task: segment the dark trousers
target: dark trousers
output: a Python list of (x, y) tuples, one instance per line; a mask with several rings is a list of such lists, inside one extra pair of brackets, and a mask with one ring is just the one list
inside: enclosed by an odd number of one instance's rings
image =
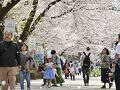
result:
[(120, 68), (116, 63), (115, 72), (115, 80), (116, 90), (120, 90)]
[(84, 84), (89, 83), (89, 79), (90, 69), (85, 67), (82, 67), (83, 77), (84, 83), (86, 83)]
[(69, 76), (69, 74), (65, 74), (65, 78), (66, 80)]
[(109, 72), (109, 68), (101, 68), (101, 81), (104, 83), (109, 83), (109, 78), (108, 74)]
[(70, 74), (70, 76), (71, 80), (75, 80), (75, 75)]

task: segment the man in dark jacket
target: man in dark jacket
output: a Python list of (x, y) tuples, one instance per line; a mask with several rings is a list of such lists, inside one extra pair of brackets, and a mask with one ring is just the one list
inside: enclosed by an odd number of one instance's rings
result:
[(113, 69), (115, 67), (115, 71), (114, 76), (115, 74), (115, 80), (116, 90), (120, 90), (120, 34), (118, 34), (118, 41), (117, 45), (115, 49), (115, 54), (114, 61), (115, 65), (113, 63)]
[(81, 62), (80, 60), (83, 74), (84, 85), (87, 86), (89, 85), (89, 79), (90, 75), (89, 77), (90, 74), (91, 62), (95, 62), (93, 60), (93, 54), (91, 52), (89, 47), (87, 47), (85, 52), (83, 52), (80, 58)]
[(18, 45), (12, 42), (13, 33), (10, 31), (5, 31), (4, 36), (4, 40), (0, 42), (0, 81), (5, 81), (5, 85), (2, 85), (2, 90), (8, 90), (8, 86), (10, 86), (10, 90), (15, 90), (16, 80), (16, 76), (18, 68), (19, 67), (20, 69), (20, 55), (18, 47)]

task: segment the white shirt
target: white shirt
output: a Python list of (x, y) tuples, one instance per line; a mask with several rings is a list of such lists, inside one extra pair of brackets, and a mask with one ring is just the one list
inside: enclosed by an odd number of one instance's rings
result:
[[(90, 57), (90, 62), (91, 60), (94, 64), (94, 61), (93, 54), (89, 51), (84, 52), (86, 53), (87, 56), (90, 52), (91, 53), (89, 57)], [(82, 67), (83, 63), (85, 56), (83, 52), (80, 58), (80, 64)]]
[(116, 47), (115, 49), (115, 53), (118, 54), (119, 54), (119, 59), (120, 57), (120, 42), (119, 42)]
[(61, 64), (60, 57), (56, 55), (53, 55), (52, 58), (53, 63), (57, 63), (57, 66), (60, 68), (62, 68)]
[(47, 68), (54, 68), (52, 67), (53, 65), (53, 63), (51, 62), (45, 64)]
[(70, 73), (74, 72), (75, 70), (75, 68), (74, 67), (70, 67)]

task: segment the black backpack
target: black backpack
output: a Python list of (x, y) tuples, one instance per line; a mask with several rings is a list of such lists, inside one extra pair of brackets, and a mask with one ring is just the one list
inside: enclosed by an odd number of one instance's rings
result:
[(91, 64), (90, 58), (90, 54), (91, 54), (90, 52), (87, 56), (85, 52), (83, 52), (85, 56), (84, 60), (83, 61), (83, 67), (88, 68), (90, 68), (90, 62)]

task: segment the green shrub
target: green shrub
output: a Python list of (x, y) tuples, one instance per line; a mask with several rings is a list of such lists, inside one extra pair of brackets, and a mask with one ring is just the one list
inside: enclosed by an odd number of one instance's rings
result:
[(100, 69), (96, 68), (94, 68), (91, 73), (93, 77), (97, 77), (101, 76), (101, 72)]

